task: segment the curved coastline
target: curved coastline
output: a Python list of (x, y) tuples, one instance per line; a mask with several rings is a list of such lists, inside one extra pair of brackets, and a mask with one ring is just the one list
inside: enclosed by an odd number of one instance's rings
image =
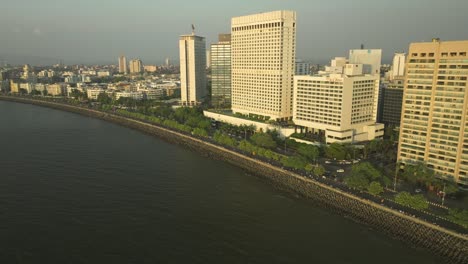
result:
[(37, 100), (26, 98), (0, 95), (0, 100), (37, 105), (66, 111), (97, 118), (126, 126), (163, 139), (170, 142), (179, 144), (217, 159), (223, 160), (244, 169), (268, 180), (277, 187), (296, 193), (318, 203), (322, 206), (347, 216), (355, 221), (363, 223), (384, 233), (415, 246), (429, 249), (435, 254), (443, 256), (451, 263), (468, 263), (468, 237), (450, 230), (410, 216), (368, 200), (329, 186), (318, 181), (310, 179), (232, 150), (185, 134), (156, 125), (125, 117), (82, 107), (48, 101)]

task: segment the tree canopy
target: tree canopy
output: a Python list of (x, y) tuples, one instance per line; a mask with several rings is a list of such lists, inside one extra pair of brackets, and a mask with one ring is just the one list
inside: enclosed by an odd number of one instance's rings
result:
[(369, 188), (369, 184), (374, 181), (378, 182), (382, 180), (382, 175), (380, 171), (376, 169), (373, 165), (368, 162), (364, 162), (357, 164), (353, 165), (352, 170), (350, 176), (345, 178), (345, 182), (350, 188), (354, 188), (360, 190), (364, 190)]
[(376, 196), (381, 194), (384, 190), (382, 186), (379, 182), (374, 181), (372, 182), (371, 182), (368, 188), (368, 192), (371, 194)]
[(344, 145), (337, 143), (332, 143), (325, 148), (325, 153), (327, 157), (339, 160), (343, 160), (346, 159), (347, 153), (346, 148)]
[(449, 219), (455, 223), (456, 223), (464, 227), (464, 228), (468, 228), (468, 210), (454, 209), (449, 209), (448, 218)]
[(411, 195), (410, 193), (406, 192), (401, 192), (397, 194), (395, 198), (395, 202), (405, 206), (411, 207), (418, 210), (422, 210), (426, 209), (430, 206), (429, 205), (427, 201), (424, 197), (424, 196), (420, 194), (416, 195)]
[(273, 138), (270, 134), (266, 133), (260, 133), (262, 132), (258, 133), (255, 133), (250, 139), (254, 144), (258, 146), (267, 148), (272, 149), (276, 148), (277, 145)]
[(314, 163), (319, 156), (319, 152), (320, 154), (318, 147), (311, 145), (306, 144), (302, 144), (297, 150), (298, 153), (302, 156), (306, 158), (310, 161), (314, 161)]

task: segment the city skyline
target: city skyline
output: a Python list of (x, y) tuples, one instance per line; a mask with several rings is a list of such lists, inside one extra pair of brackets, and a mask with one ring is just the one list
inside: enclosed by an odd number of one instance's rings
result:
[[(54, 2), (47, 0), (24, 5), (26, 1), (4, 3), (0, 12), (0, 33), (4, 41), (0, 47), (0, 61), (6, 61), (12, 64), (52, 64), (62, 60), (69, 64), (115, 64), (115, 57), (123, 53), (130, 57), (139, 57), (151, 64), (161, 64), (167, 56), (174, 61), (178, 61), (178, 52), (177, 48), (178, 32), (187, 32), (191, 24), (195, 24), (197, 35), (206, 36), (207, 45), (216, 42), (217, 33), (228, 32), (230, 25), (230, 18), (255, 13), (279, 10), (292, 10), (298, 12), (297, 43), (297, 57), (323, 64), (338, 55), (345, 56), (348, 49), (357, 48), (363, 43), (366, 48), (377, 48), (383, 50), (383, 63), (389, 63), (395, 52), (407, 52), (408, 44), (412, 42), (430, 41), (433, 37), (449, 40), (460, 40), (468, 38), (468, 33), (457, 30), (453, 25), (468, 23), (468, 19), (464, 14), (468, 3), (455, 0), (440, 2), (419, 0), (408, 3), (404, 1), (396, 1), (381, 3), (366, 0), (355, 3), (341, 0), (329, 1), (288, 1), (270, 0), (266, 9), (264, 3), (254, 3), (247, 1), (237, 1), (233, 3), (221, 3), (217, 1), (188, 2), (180, 1), (163, 2), (138, 0), (131, 3), (120, 1), (106, 2), (99, 6), (88, 0), (82, 2), (80, 6), (72, 5), (71, 1)], [(360, 34), (345, 34), (351, 30)], [(142, 40), (135, 44), (135, 39)], [(432, 12), (435, 8), (439, 12)]]

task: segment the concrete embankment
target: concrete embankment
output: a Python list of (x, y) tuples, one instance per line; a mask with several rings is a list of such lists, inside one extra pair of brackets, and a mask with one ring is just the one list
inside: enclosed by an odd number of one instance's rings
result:
[(4, 100), (39, 105), (67, 111), (98, 118), (123, 125), (161, 138), (167, 141), (182, 145), (208, 156), (228, 162), (266, 179), (279, 188), (293, 192), (310, 199), (320, 205), (387, 234), (393, 237), (404, 241), (413, 246), (429, 249), (433, 253), (444, 257), (448, 263), (468, 263), (468, 237), (399, 212), (334, 188), (322, 183), (301, 176), (291, 172), (271, 165), (267, 163), (211, 143), (161, 127), (136, 120), (89, 109), (56, 103), (17, 97), (0, 96), (0, 100)]

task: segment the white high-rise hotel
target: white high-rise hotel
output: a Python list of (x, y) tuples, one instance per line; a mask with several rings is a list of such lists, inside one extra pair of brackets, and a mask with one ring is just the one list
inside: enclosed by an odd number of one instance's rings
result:
[(273, 11), (275, 12), (264, 13), (232, 18), (231, 24), (232, 66), (232, 110), (236, 113), (259, 115), (273, 119), (290, 119), (292, 115), (293, 89), (293, 81), (295, 57), (296, 13), (292, 11)]
[(308, 132), (325, 136), (326, 142), (331, 143), (336, 142), (343, 143), (347, 142), (351, 143), (370, 140), (383, 137), (384, 125), (376, 123), (379, 85), (379, 75), (374, 71), (380, 67), (373, 66), (373, 60), (362, 59), (365, 63), (348, 63), (346, 58), (335, 58), (325, 72), (321, 72), (317, 75), (311, 76), (295, 76), (294, 83), (294, 111), (293, 120), (295, 124), (304, 128)]
[(181, 104), (185, 106), (193, 106), (202, 102), (207, 95), (206, 78), (206, 46), (204, 37), (197, 36), (193, 33), (190, 35), (184, 35), (180, 36), (179, 46), (180, 54), (180, 68), (181, 90)]

